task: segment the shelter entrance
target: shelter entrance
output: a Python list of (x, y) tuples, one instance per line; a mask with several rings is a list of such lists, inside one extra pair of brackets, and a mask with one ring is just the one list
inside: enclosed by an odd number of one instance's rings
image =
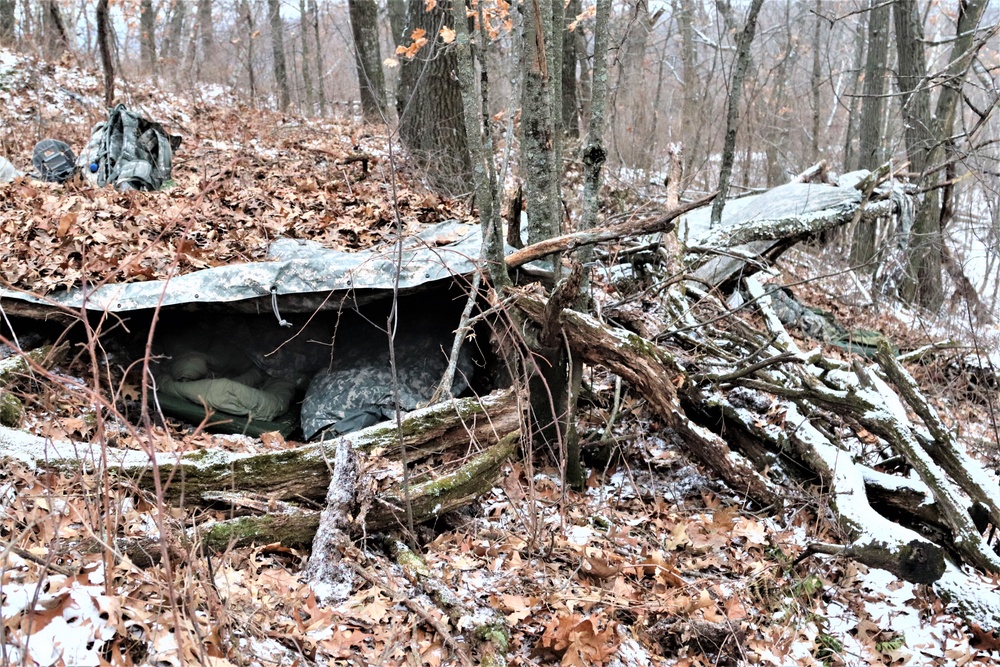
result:
[[(361, 306), (346, 300), (334, 308), (282, 314), (291, 326), (282, 326), (273, 312), (247, 313), (217, 306), (189, 304), (181, 309), (165, 309), (155, 325), (152, 370), (155, 402), (150, 409), (213, 431), (257, 435), (270, 430), (311, 439), (351, 432), (394, 417), (398, 390), (398, 406), (405, 413), (431, 401), (445, 373), (465, 299), (464, 291), (453, 286), (437, 286), (399, 297), (393, 348), (395, 354), (391, 357), (388, 324), (393, 300), (384, 296)], [(480, 338), (473, 336), (461, 346), (451, 395), (458, 396), (489, 381), (483, 371), (489, 355), (474, 342)], [(142, 350), (135, 350), (134, 357), (141, 358)]]

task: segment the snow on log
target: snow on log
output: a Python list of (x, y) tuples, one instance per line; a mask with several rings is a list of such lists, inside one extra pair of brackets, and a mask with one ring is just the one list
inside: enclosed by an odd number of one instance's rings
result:
[(341, 564), (342, 550), (349, 542), (348, 529), (351, 523), (357, 498), (359, 469), (356, 451), (345, 441), (341, 440), (338, 444), (336, 454), (332, 464), (332, 472), (326, 500), (326, 507), (322, 511), (304, 576), (310, 582), (319, 602), (339, 604), (348, 598), (353, 588), (353, 571)]
[[(321, 500), (326, 496), (330, 478), (329, 461), (334, 459), (340, 442), (346, 443), (359, 452), (378, 453), (378, 475), (386, 481), (367, 517), (371, 529), (397, 524), (405, 494), (402, 484), (396, 423), (387, 422), (333, 439), (288, 450), (250, 455), (218, 450), (150, 454), (142, 451), (105, 448), (108, 466), (145, 489), (152, 489), (154, 466), (163, 482), (166, 502), (213, 503), (219, 490), (253, 492), (277, 501), (301, 498)], [(522, 416), (514, 390), (501, 390), (481, 398), (454, 399), (408, 413), (402, 420), (402, 432), (411, 466), (450, 449), (464, 456), (450, 473), (411, 477), (409, 494), (416, 520), (424, 520), (464, 505), (491, 488), (505, 462), (515, 451)], [(55, 441), (0, 426), (0, 455), (35, 466), (72, 471), (100, 469), (102, 449), (98, 443)], [(305, 529), (311, 542), (319, 516), (275, 514), (255, 524), (253, 516), (233, 520), (247, 524), (216, 529), (215, 542), (231, 540), (242, 544), (248, 536), (293, 530), (299, 537)], [(465, 459), (471, 443), (481, 450)]]
[(888, 345), (883, 340), (878, 347), (876, 359), (890, 381), (927, 427), (933, 439), (933, 446), (927, 449), (934, 461), (947, 471), (950, 475), (972, 499), (982, 504), (989, 510), (991, 523), (1000, 527), (1000, 489), (996, 479), (989, 475), (985, 468), (960, 447), (937, 413), (922, 394), (913, 378), (896, 359)]
[(827, 230), (849, 223), (857, 217), (861, 223), (868, 224), (893, 212), (895, 204), (890, 200), (864, 202), (862, 193), (853, 187), (837, 187), (820, 184), (788, 183), (761, 194), (727, 202), (722, 222), (716, 229), (709, 226), (707, 210), (697, 210), (684, 217), (682, 233), (687, 245), (686, 261), (694, 278), (710, 285), (721, 285), (759, 269), (759, 263), (746, 261), (748, 257), (762, 258), (771, 263), (792, 245)]

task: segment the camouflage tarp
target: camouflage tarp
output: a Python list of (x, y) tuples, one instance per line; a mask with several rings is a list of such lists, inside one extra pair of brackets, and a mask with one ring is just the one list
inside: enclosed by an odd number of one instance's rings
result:
[[(0, 291), (0, 297), (30, 302), (35, 313), (54, 305), (120, 313), (134, 312), (162, 306), (190, 306), (164, 313), (157, 330), (156, 353), (170, 362), (183, 351), (171, 348), (172, 335), (211, 341), (241, 352), (266, 376), (293, 383), (297, 395), (306, 397), (301, 416), (307, 438), (331, 426), (337, 432), (347, 432), (393, 415), (387, 333), (378, 328), (386, 323), (385, 302), (396, 282), (397, 264), (401, 303), (395, 342), (400, 386), (400, 408), (408, 412), (430, 399), (444, 372), (462, 303), (439, 289), (427, 292), (427, 302), (415, 293), (431, 283), (446, 286), (451, 279), (473, 273), (481, 256), (480, 226), (449, 220), (404, 240), (401, 262), (396, 245), (352, 253), (327, 249), (314, 242), (280, 238), (272, 244), (266, 261), (217, 267), (159, 281), (106, 285), (87, 291), (79, 288), (42, 297), (12, 290)], [(453, 392), (463, 392), (474, 370), (470, 351), (462, 350)], [(231, 314), (203, 317), (189, 305), (225, 304)], [(295, 326), (287, 329), (282, 316), (294, 312), (310, 312), (309, 319), (293, 318)], [(191, 396), (204, 398), (204, 388), (199, 385)], [(216, 355), (210, 344), (200, 346), (205, 354)], [(270, 316), (273, 298), (278, 309), (277, 319)], [(207, 407), (232, 410), (227, 403)], [(315, 313), (324, 302), (329, 312)], [(211, 374), (213, 380), (226, 375)]]
[[(40, 304), (48, 303), (79, 309), (84, 305), (92, 311), (125, 312), (192, 303), (228, 303), (279, 296), (366, 290), (390, 290), (394, 287), (397, 260), (395, 244), (373, 250), (350, 252), (329, 250), (314, 242), (290, 239), (277, 239), (271, 246), (266, 261), (211, 268), (166, 280), (106, 285), (87, 291), (79, 288), (42, 297), (12, 290), (0, 290), (0, 298), (14, 298)], [(473, 273), (480, 255), (481, 237), (479, 226), (455, 221), (445, 221), (405, 240), (398, 285), (403, 292), (434, 281)], [(282, 311), (289, 307), (281, 300)]]

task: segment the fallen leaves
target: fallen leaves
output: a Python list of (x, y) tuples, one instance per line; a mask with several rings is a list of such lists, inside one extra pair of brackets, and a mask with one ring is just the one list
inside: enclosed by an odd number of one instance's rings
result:
[(560, 657), (561, 667), (584, 667), (604, 665), (615, 652), (620, 642), (615, 631), (616, 623), (612, 621), (602, 628), (597, 618), (592, 616), (584, 617), (577, 613), (564, 616), (556, 617), (547, 622), (540, 643), (541, 652), (549, 651)]
[[(391, 239), (397, 209), (408, 235), (439, 221), (469, 217), (462, 203), (421, 192), (398, 173), (395, 200), (387, 180), (363, 169), (363, 165), (377, 165), (385, 140), (329, 120), (322, 126), (282, 126), (280, 119), (263, 112), (250, 117), (236, 109), (213, 109), (199, 115), (176, 157), (173, 189), (152, 193), (122, 193), (81, 183), (62, 185), (35, 182), (25, 178), (0, 187), (0, 242), (6, 250), (0, 260), (0, 275), (8, 286), (42, 294), (87, 283), (143, 281), (170, 277), (214, 266), (263, 260), (272, 241), (279, 237), (308, 239), (333, 249), (349, 250), (372, 247)], [(231, 136), (230, 142), (198, 141), (198, 132)], [(413, 52), (428, 39), (420, 30), (414, 32)], [(367, 163), (353, 159), (360, 154), (368, 155)], [(261, 147), (280, 144), (280, 150)]]

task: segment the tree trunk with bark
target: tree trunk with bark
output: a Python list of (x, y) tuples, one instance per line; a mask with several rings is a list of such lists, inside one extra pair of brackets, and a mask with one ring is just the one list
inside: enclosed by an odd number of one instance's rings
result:
[[(607, 51), (611, 7), (611, 0), (599, 0), (596, 7), (593, 75), (591, 116), (585, 146), (582, 153), (584, 168), (584, 181), (583, 208), (579, 231), (586, 233), (596, 227), (601, 179), (601, 171), (607, 157), (604, 135), (608, 79)], [(565, 431), (566, 449), (566, 481), (575, 489), (582, 489), (585, 482), (585, 474), (582, 466), (579, 434), (576, 427), (577, 405), (582, 386), (583, 368), (583, 359), (574, 355), (570, 364), (569, 375), (568, 405)], [(593, 259), (593, 247), (588, 245), (577, 251), (576, 262), (587, 267)], [(589, 284), (588, 275), (581, 282), (577, 302), (582, 305), (586, 304)]]
[[(888, 53), (890, 18), (890, 6), (879, 0), (872, 0), (868, 20), (868, 47), (864, 79), (864, 95), (861, 108), (860, 133), (859, 144), (855, 166), (860, 169), (874, 170), (884, 162), (884, 152), (882, 136), (884, 105), (883, 97), (887, 73), (886, 64)], [(855, 227), (850, 261), (861, 270), (869, 273), (874, 271), (877, 254), (875, 245), (877, 228), (873, 225), (860, 225)]]
[(576, 40), (576, 35), (569, 31), (569, 26), (581, 12), (581, 0), (569, 0), (565, 12), (564, 23), (566, 27), (563, 34), (562, 53), (562, 61), (561, 110), (563, 131), (567, 137), (580, 137), (579, 110), (577, 83), (577, 76), (578, 64)]
[(400, 137), (411, 154), (426, 171), (432, 186), (448, 193), (467, 193), (472, 179), (460, 86), (452, 75), (458, 67), (454, 47), (443, 42), (440, 36), (441, 28), (455, 29), (450, 3), (440, 2), (430, 11), (426, 11), (424, 0), (409, 0), (406, 46), (416, 30), (423, 30), (427, 41), (412, 58), (402, 57), (397, 98)]
[(378, 21), (378, 8), (374, 0), (348, 0), (349, 15), (354, 46), (355, 67), (359, 84), (362, 114), (365, 121), (371, 123), (385, 123), (386, 98), (385, 84), (379, 40)]
[(69, 49), (70, 44), (60, 8), (55, 0), (45, 0), (43, 8), (43, 23), (45, 30), (45, 36), (46, 56), (50, 58), (57, 58)]
[(309, 27), (309, 18), (306, 0), (299, 0), (300, 19), (299, 26), (299, 36), (302, 47), (302, 67), (301, 65), (304, 93), (305, 111), (307, 116), (313, 114), (314, 91), (311, 68), (312, 57), (311, 38)]
[(241, 0), (241, 14), (246, 27), (246, 63), (251, 104), (256, 105), (257, 101), (257, 80), (254, 60), (255, 58), (254, 47), (256, 30), (253, 13), (248, 0)]
[(325, 117), (326, 113), (326, 101), (325, 84), (324, 45), (320, 38), (320, 27), (318, 10), (316, 0), (308, 0), (311, 23), (316, 55), (315, 61), (316, 67), (316, 90), (318, 98), (320, 115)]
[(284, 22), (280, 13), (281, 0), (268, 0), (269, 23), (271, 31), (271, 36), (274, 80), (279, 96), (279, 108), (283, 111), (287, 110), (290, 102), (290, 90), (287, 71), (287, 66), (284, 45)]
[[(469, 31), (464, 0), (454, 0), (453, 10), (456, 33), (455, 47), (457, 68), (456, 73), (460, 85), (463, 104), (463, 114), (472, 171), (476, 205), (483, 234), (483, 246), (482, 255), (486, 273), (497, 290), (511, 283), (503, 257), (504, 248), (500, 215), (498, 182), (491, 148), (493, 144), (489, 129), (489, 117), (483, 113), (484, 107), (488, 108), (488, 91), (485, 80), (478, 86), (475, 78), (476, 64), (473, 47), (474, 38)], [(482, 42), (476, 42), (475, 54), (485, 54)], [(479, 61), (481, 71), (485, 72), (485, 62)]]
[(387, 11), (390, 24), (390, 29), (394, 48), (404, 44), (406, 36), (405, 32), (407, 25), (407, 4), (406, 0), (387, 0)]
[(185, 0), (175, 0), (171, 6), (169, 13), (168, 27), (163, 44), (162, 53), (164, 57), (176, 63), (180, 61), (180, 57), (181, 43), (183, 39), (183, 28), (186, 15), (186, 5)]
[(0, 0), (0, 45), (9, 48), (15, 46), (15, 36), (16, 22), (15, 18), (16, 0)]
[(115, 94), (115, 72), (110, 41), (110, 26), (108, 10), (108, 0), (98, 0), (96, 9), (97, 39), (103, 73), (104, 87), (104, 103), (109, 109), (114, 106)]
[[(214, 27), (212, 12), (212, 0), (198, 0), (197, 9), (197, 30), (200, 48), (200, 57), (197, 61), (200, 69), (202, 64), (213, 63), (215, 58), (215, 50)], [(195, 58), (193, 50), (191, 56)]]
[(712, 225), (718, 225), (721, 219), (730, 183), (735, 157), (736, 140), (739, 121), (739, 107), (742, 90), (750, 59), (750, 47), (756, 30), (757, 18), (764, 0), (752, 0), (744, 27), (740, 35), (737, 46), (736, 61), (733, 70), (729, 91), (726, 122), (726, 131), (719, 177), (719, 197), (714, 201), (712, 209)]
[[(557, 77), (561, 77), (561, 70), (554, 70), (553, 51), (556, 47), (552, 0), (529, 0), (523, 6), (522, 36), (523, 54), (521, 110), (521, 150), (520, 165), (524, 188), (529, 245), (561, 234), (561, 203), (558, 198), (561, 160), (558, 154), (557, 114), (561, 114), (561, 98), (554, 95)], [(528, 370), (531, 374), (529, 385), (531, 410), (532, 438), (549, 444), (564, 457), (562, 428), (567, 410), (567, 370), (565, 351), (561, 339), (542, 334), (529, 343), (533, 353)], [(557, 279), (562, 260), (558, 253), (545, 260)]]
[(674, 0), (673, 8), (681, 40), (682, 82), (681, 124), (682, 168), (682, 176), (691, 173), (691, 168), (699, 158), (699, 146), (695, 139), (699, 123), (698, 114), (698, 89), (697, 54), (694, 31), (694, 11), (693, 0)]
[[(911, 170), (922, 176), (931, 164), (930, 158), (936, 139), (930, 112), (930, 89), (927, 84), (927, 70), (924, 49), (923, 25), (915, 0), (895, 0), (893, 7), (898, 65), (897, 82), (901, 95), (905, 142)], [(940, 193), (935, 189), (926, 193), (923, 201), (918, 209), (909, 241), (909, 261), (902, 288), (903, 299), (937, 311), (944, 299), (941, 270), (941, 231), (939, 227)]]
[(815, 0), (813, 52), (811, 79), (812, 105), (812, 121), (811, 142), (812, 154), (811, 163), (819, 162), (820, 156), (821, 116), (822, 112), (821, 103), (822, 66), (821, 54), (827, 51), (821, 46), (822, 38), (822, 27), (827, 24), (828, 19), (824, 16), (822, 0)]
[(155, 40), (156, 14), (152, 0), (142, 0), (140, 6), (140, 58), (144, 72), (148, 74), (156, 72), (156, 62), (157, 58)]
[(856, 30), (855, 45), (849, 82), (845, 89), (850, 96), (848, 104), (848, 114), (844, 138), (844, 150), (843, 168), (845, 172), (853, 170), (856, 164), (856, 145), (857, 125), (856, 120), (858, 105), (858, 84), (860, 80), (865, 58), (867, 33), (864, 27), (868, 14), (859, 14)]

